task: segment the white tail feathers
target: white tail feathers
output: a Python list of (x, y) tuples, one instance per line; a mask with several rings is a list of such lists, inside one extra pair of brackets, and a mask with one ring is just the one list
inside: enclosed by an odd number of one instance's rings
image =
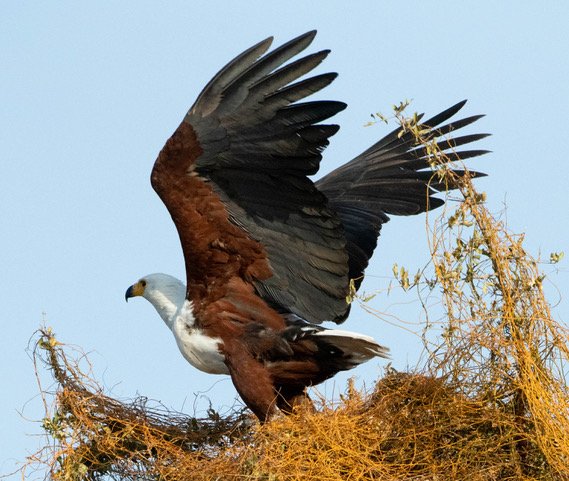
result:
[(348, 331), (331, 329), (327, 329), (315, 333), (312, 335), (322, 338), (332, 345), (343, 351), (346, 356), (349, 357), (354, 366), (365, 362), (375, 357), (389, 358), (389, 348), (378, 344), (372, 337)]

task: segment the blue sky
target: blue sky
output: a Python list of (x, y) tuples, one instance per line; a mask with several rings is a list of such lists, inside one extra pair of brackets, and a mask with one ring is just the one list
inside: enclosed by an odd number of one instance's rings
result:
[[(466, 97), (465, 115), (488, 114), (470, 130), (494, 134), (479, 145), (494, 152), (470, 164), (490, 175), (477, 183), (488, 195), (491, 211), (500, 212), (512, 231), (525, 234), (528, 251), (547, 258), (552, 251), (569, 251), (568, 193), (565, 145), (566, 115), (569, 110), (569, 58), (566, 26), (569, 10), (567, 2), (421, 1), (302, 2), (138, 1), (114, 2), (3, 2), (0, 18), (0, 148), (0, 210), (2, 221), (0, 244), (0, 309), (2, 324), (0, 422), (7, 434), (0, 441), (0, 474), (11, 472), (39, 443), (41, 408), (27, 346), (29, 338), (45, 319), (63, 341), (88, 350), (97, 375), (116, 397), (126, 398), (140, 394), (189, 413), (208, 407), (206, 397), (218, 408), (231, 405), (236, 395), (228, 378), (200, 374), (182, 359), (170, 334), (149, 304), (138, 299), (126, 305), (123, 291), (140, 276), (157, 270), (185, 278), (178, 239), (168, 214), (149, 184), (149, 174), (155, 157), (209, 78), (234, 55), (271, 34), (277, 45), (314, 27), (320, 31), (310, 51), (329, 48), (333, 51), (318, 72), (337, 71), (341, 76), (320, 96), (347, 102), (349, 107), (334, 119), (343, 126), (326, 152), (322, 173), (352, 158), (389, 130), (382, 126), (363, 128), (372, 112), (389, 113), (392, 104), (412, 98), (412, 110), (435, 113)], [(386, 289), (394, 261), (415, 270), (428, 260), (424, 217), (393, 219), (385, 227), (364, 289)], [(344, 327), (373, 335), (391, 348), (394, 366), (402, 369), (418, 361), (418, 341), (409, 333), (356, 310)], [(557, 318), (567, 322), (569, 277), (566, 260), (556, 267), (544, 266)], [(417, 320), (422, 315), (414, 293), (376, 297), (374, 307), (404, 320)], [(381, 371), (382, 362), (370, 362), (352, 373), (369, 385)], [(346, 375), (321, 389), (328, 396), (344, 390)]]

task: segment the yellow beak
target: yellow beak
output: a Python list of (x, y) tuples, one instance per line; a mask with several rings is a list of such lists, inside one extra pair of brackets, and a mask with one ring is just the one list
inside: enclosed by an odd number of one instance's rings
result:
[(126, 299), (127, 303), (129, 298), (139, 296), (143, 296), (145, 288), (140, 281), (139, 281), (128, 288), (125, 294), (125, 301)]

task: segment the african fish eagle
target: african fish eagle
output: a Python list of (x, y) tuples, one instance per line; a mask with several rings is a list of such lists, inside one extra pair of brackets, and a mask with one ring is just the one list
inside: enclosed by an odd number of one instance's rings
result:
[[(267, 53), (273, 38), (261, 41), (232, 60), (208, 83), (158, 156), (151, 174), (151, 184), (168, 209), (179, 234), (185, 261), (186, 283), (165, 274), (146, 275), (128, 289), (125, 297), (142, 296), (151, 302), (173, 334), (184, 357), (199, 370), (216, 374), (229, 374), (242, 400), (262, 422), (280, 411), (288, 412), (305, 397), (305, 389), (375, 357), (387, 357), (388, 350), (369, 336), (319, 326), (324, 321), (340, 323), (348, 317), (350, 286), (359, 287), (382, 226), (390, 215), (413, 215), (445, 203), (433, 195), (446, 188), (429, 169), (430, 153), (409, 133), (395, 130), (349, 162), (315, 182), (308, 177), (317, 173), (327, 140), (339, 130), (337, 125), (321, 123), (347, 106), (337, 101), (298, 102), (330, 84), (338, 74), (327, 73), (296, 80), (316, 68), (330, 52), (325, 50), (288, 62), (311, 43), (317, 32), (310, 31)], [(487, 134), (467, 135), (448, 140), (443, 137), (481, 118), (474, 116), (443, 124), (464, 106), (464, 100), (423, 123), (451, 161), (484, 154), (484, 150), (455, 151), (458, 146), (482, 139)]]

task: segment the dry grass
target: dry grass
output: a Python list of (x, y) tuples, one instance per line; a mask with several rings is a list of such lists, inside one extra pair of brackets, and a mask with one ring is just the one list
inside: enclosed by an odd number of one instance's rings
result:
[(59, 378), (58, 391), (43, 424), (51, 442), (31, 460), (34, 464), (43, 463), (48, 469), (48, 478), (60, 480), (99, 479), (237, 480), (246, 479), (269, 480), (343, 480), (374, 479), (452, 480), (456, 479), (487, 480), (564, 479), (562, 473), (551, 465), (547, 450), (552, 443), (542, 446), (535, 419), (527, 411), (521, 419), (513, 404), (514, 398), (501, 405), (464, 395), (462, 385), (453, 386), (450, 382), (423, 374), (390, 372), (379, 381), (371, 394), (364, 396), (351, 388), (339, 406), (323, 405), (318, 412), (298, 412), (261, 427), (240, 412), (225, 419), (212, 414), (208, 419), (197, 419), (177, 413), (148, 408), (143, 402), (125, 404), (108, 397), (84, 374), (78, 373), (76, 362), (67, 358), (64, 347), (56, 343), (51, 333), (43, 330), (40, 340), (43, 353)]
[[(553, 319), (542, 286), (543, 277), (535, 260), (523, 250), (522, 237), (513, 235), (489, 213), (467, 175), (460, 179), (444, 166), (442, 155), (417, 123), (396, 112), (403, 127), (431, 149), (435, 178), (458, 187), (465, 199), (453, 213), (446, 213), (432, 224), (430, 232), (434, 273), (418, 276), (414, 281), (423, 293), (442, 295), (447, 314), (442, 325), (429, 322), (425, 329), (443, 329), (434, 344), (426, 341), (428, 359), (412, 373), (389, 372), (377, 382), (373, 393), (365, 395), (351, 389), (336, 407), (324, 402), (317, 412), (300, 411), (261, 427), (243, 412), (223, 418), (212, 411), (207, 419), (197, 419), (149, 405), (141, 400), (125, 403), (106, 396), (102, 388), (78, 366), (83, 354), (68, 354), (68, 348), (58, 343), (50, 330), (41, 330), (34, 354), (54, 373), (56, 392), (44, 392), (46, 447), (30, 459), (28, 468), (44, 466), (49, 479), (76, 480), (82, 479), (247, 480), (470, 480), (569, 480), (569, 394), (565, 378), (569, 353), (568, 332)], [(407, 288), (411, 283), (404, 271), (398, 272), (401, 283)]]
[[(427, 371), (457, 386), (464, 395), (487, 403), (514, 417), (518, 441), (516, 450), (521, 467), (528, 463), (527, 445), (536, 444), (551, 470), (562, 476), (569, 475), (569, 394), (566, 378), (569, 356), (569, 332), (554, 319), (543, 290), (544, 276), (539, 270), (537, 261), (523, 249), (523, 236), (511, 234), (502, 222), (491, 215), (484, 203), (486, 195), (478, 193), (469, 176), (459, 178), (446, 164), (433, 139), (423, 137), (421, 127), (401, 117), (404, 127), (414, 132), (419, 141), (430, 148), (436, 177), (459, 189), (465, 199), (453, 214), (438, 218), (431, 231), (431, 248), (436, 277), (429, 282), (440, 287), (447, 314), (442, 340), (431, 353), (427, 366)], [(525, 475), (525, 470), (520, 467), (519, 476)]]

